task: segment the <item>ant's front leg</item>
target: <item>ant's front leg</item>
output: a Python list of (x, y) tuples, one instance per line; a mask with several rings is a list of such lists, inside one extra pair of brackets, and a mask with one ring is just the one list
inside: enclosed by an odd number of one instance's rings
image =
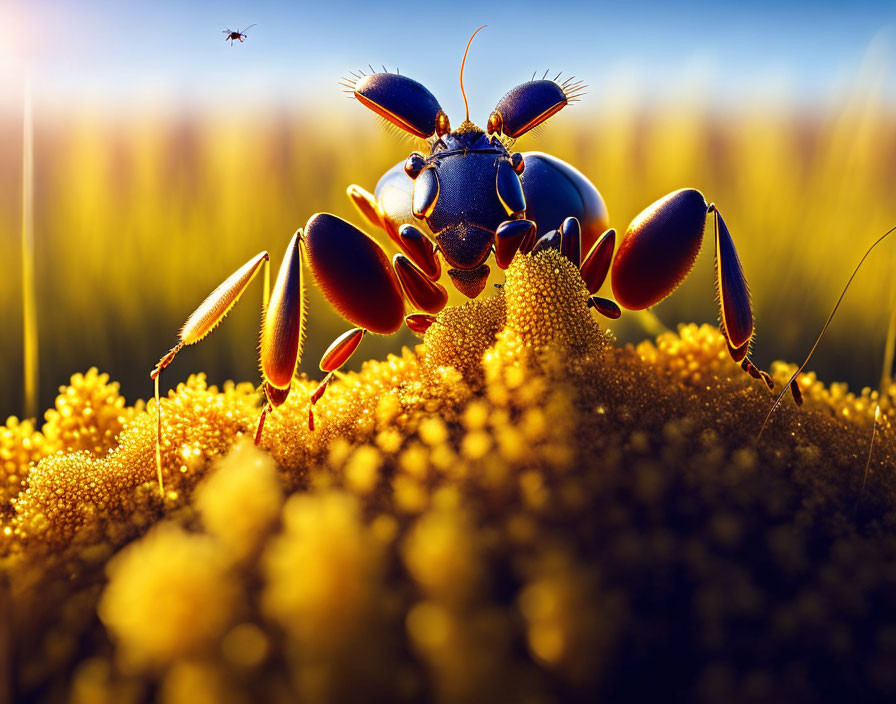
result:
[[(310, 268), (325, 297), (342, 316), (356, 327), (340, 336), (328, 349), (319, 366), (327, 374), (311, 398), (311, 407), (320, 400), (338, 368), (347, 362), (368, 331), (379, 334), (393, 334), (406, 322), (413, 330), (432, 322), (426, 317), (418, 315), (406, 318), (403, 290), (413, 305), (430, 313), (441, 311), (447, 300), (447, 291), (426, 274), (438, 273), (434, 251), (425, 250), (427, 242), (417, 241), (415, 232), (407, 232), (408, 240), (416, 242), (409, 247), (425, 268), (418, 268), (412, 260), (400, 254), (395, 255), (394, 269), (382, 247), (368, 234), (332, 214), (321, 213), (312, 216), (304, 230), (304, 242)], [(313, 428), (313, 413), (309, 407), (309, 427)]]
[(288, 396), (303, 343), (306, 312), (304, 296), (304, 280), (302, 264), (302, 232), (298, 230), (288, 245), (266, 309), (262, 326), (260, 346), (260, 364), (264, 380), (266, 403), (262, 411), (255, 436), (256, 445), (260, 444), (265, 420), (269, 411), (283, 403)]
[(194, 344), (202, 340), (219, 324), (238, 301), (258, 272), (262, 265), (267, 265), (269, 254), (263, 251), (248, 261), (216, 288), (188, 318), (180, 331), (177, 344), (160, 359), (150, 375), (155, 383), (155, 397), (157, 412), (157, 437), (156, 456), (157, 470), (160, 492), (164, 495), (161, 458), (161, 425), (162, 421), (159, 386), (161, 372), (168, 366), (183, 347)]

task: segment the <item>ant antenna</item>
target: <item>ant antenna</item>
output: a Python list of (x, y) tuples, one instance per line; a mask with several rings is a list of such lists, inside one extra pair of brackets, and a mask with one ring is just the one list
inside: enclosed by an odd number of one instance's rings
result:
[(866, 259), (875, 248), (879, 244), (896, 230), (896, 226), (894, 226), (875, 241), (866, 251), (847, 282), (807, 357), (778, 395), (772, 407), (766, 417), (757, 436), (757, 445), (761, 438), (762, 434), (773, 414), (780, 404), (785, 394), (806, 366), (827, 330), (843, 299), (849, 287)]
[(465, 106), (466, 114), (465, 122), (469, 122), (469, 109), (466, 95), (464, 90), (463, 81), (464, 66), (467, 56), (467, 54), (473, 39), (479, 31), (488, 26), (486, 25), (481, 25), (471, 36), (465, 50), (460, 71), (460, 87)]

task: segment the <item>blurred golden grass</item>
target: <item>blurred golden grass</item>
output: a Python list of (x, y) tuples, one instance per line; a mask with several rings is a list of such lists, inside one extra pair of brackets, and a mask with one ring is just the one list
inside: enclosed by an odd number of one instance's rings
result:
[[(148, 371), (170, 346), (186, 316), (220, 281), (260, 249), (270, 250), (276, 267), (291, 234), (315, 211), (330, 211), (362, 224), (343, 192), (351, 182), (372, 189), (381, 173), (414, 148), (386, 134), (360, 106), (347, 101), (322, 114), (281, 111), (173, 117), (150, 114), (126, 119), (80, 112), (52, 125), (36, 113), (36, 263), (43, 408), (73, 371), (96, 365), (120, 381), (128, 399), (151, 394)], [(703, 100), (686, 99), (646, 110), (631, 101), (597, 98), (601, 106), (591, 114), (577, 106), (551, 120), (539, 136), (521, 139), (518, 148), (544, 150), (569, 161), (591, 178), (607, 200), (613, 226), (622, 230), (637, 212), (667, 191), (686, 186), (698, 187), (721, 208), (736, 240), (754, 296), (758, 334), (755, 359), (766, 368), (775, 359), (799, 360), (805, 354), (850, 271), (867, 246), (896, 221), (892, 184), (896, 173), (896, 118), (870, 82), (847, 101), (825, 113), (806, 114), (777, 105), (756, 104), (734, 114), (708, 110)], [(894, 258), (894, 245), (887, 245), (867, 264), (811, 366), (822, 378), (876, 386), (879, 376)], [(12, 121), (0, 126), (0, 259), (5, 263), (0, 292), (4, 331), (0, 348), (0, 415), (22, 413), (21, 300), (19, 265), (21, 126)], [(261, 285), (252, 288), (231, 318), (202, 345), (185, 351), (162, 379), (167, 388), (196, 370), (204, 370), (214, 384), (229, 378), (254, 381)], [(705, 251), (687, 283), (656, 310), (666, 324), (715, 321), (711, 253)], [(346, 327), (312, 286), (308, 338), (302, 369), (316, 373), (317, 360), (330, 341)], [(357, 359), (381, 357), (414, 339), (406, 332), (390, 338), (369, 337)], [(613, 328), (622, 341), (643, 338), (633, 316), (626, 316)]]

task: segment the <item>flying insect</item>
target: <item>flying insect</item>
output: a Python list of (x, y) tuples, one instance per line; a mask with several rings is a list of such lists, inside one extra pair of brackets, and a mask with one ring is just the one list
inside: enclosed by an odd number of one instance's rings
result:
[(232, 47), (234, 41), (238, 41), (242, 44), (247, 37), (247, 31), (257, 24), (252, 24), (242, 30), (238, 30), (234, 31), (229, 29), (222, 30), (225, 35), (225, 41), (229, 40)]

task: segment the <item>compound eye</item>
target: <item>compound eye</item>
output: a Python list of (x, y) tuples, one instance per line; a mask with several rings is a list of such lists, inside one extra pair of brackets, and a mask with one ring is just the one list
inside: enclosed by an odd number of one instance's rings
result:
[(407, 159), (404, 166), (404, 169), (407, 175), (412, 179), (416, 179), (419, 175), (421, 171), (425, 168), (426, 164), (424, 156), (419, 152), (412, 152)]
[(494, 110), (489, 117), (487, 125), (487, 131), (489, 135), (497, 133), (500, 134), (503, 132), (503, 119), (500, 113)]
[(524, 171), (525, 167), (524, 161), (521, 153), (513, 153), (511, 156), (511, 164), (513, 169), (518, 175), (522, 175)]

